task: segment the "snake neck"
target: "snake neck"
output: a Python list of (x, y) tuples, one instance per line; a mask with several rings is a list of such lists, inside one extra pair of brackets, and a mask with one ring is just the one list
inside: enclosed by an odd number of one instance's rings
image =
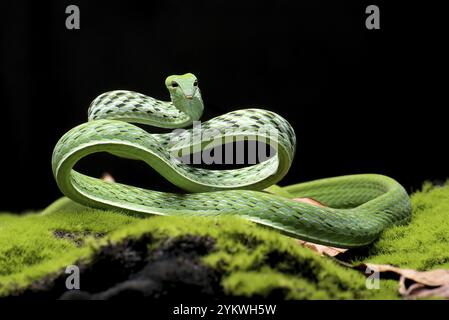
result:
[(189, 99), (182, 95), (170, 94), (171, 100), (174, 106), (180, 111), (185, 114), (189, 116), (189, 121), (184, 125), (191, 125), (194, 121), (198, 121), (201, 117), (204, 109), (204, 105), (202, 99), (201, 94), (199, 89), (197, 89), (194, 95)]

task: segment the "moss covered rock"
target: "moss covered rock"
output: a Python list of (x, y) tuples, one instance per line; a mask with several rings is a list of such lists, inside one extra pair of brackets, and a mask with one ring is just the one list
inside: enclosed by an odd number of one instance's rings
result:
[[(380, 290), (368, 290), (365, 284), (366, 279), (363, 273), (344, 266), (329, 258), (320, 256), (308, 249), (300, 246), (296, 240), (255, 224), (235, 217), (215, 218), (152, 217), (144, 219), (118, 212), (88, 209), (63, 197), (41, 213), (31, 213), (24, 215), (0, 214), (0, 297), (36, 297), (90, 299), (102, 299), (132, 296), (157, 298), (170, 297), (271, 297), (293, 299), (390, 299), (399, 298), (396, 281), (381, 279)], [(435, 187), (426, 184), (422, 191), (413, 195), (413, 219), (410, 225), (388, 229), (377, 242), (366, 248), (350, 251), (342, 257), (349, 263), (367, 262), (392, 264), (402, 267), (424, 270), (449, 267), (449, 219), (449, 186)], [(68, 265), (77, 265), (80, 271), (80, 290), (67, 290), (65, 284), (67, 277), (65, 270)]]

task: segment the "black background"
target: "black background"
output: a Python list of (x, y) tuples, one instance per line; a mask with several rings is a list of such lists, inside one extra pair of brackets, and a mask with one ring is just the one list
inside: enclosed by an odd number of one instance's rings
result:
[[(233, 110), (257, 106), (277, 112), (289, 120), (295, 129), (298, 140), (297, 154), (290, 172), (281, 184), (288, 184), (329, 176), (369, 172), (391, 175), (411, 191), (418, 189), (424, 180), (445, 180), (448, 176), (446, 151), (447, 139), (445, 54), (442, 48), (447, 40), (441, 8), (428, 4), (345, 1), (316, 1), (212, 0), (116, 1), (19, 1), (1, 2), (0, 75), (1, 139), (1, 210), (17, 211), (42, 208), (61, 195), (52, 177), (50, 162), (52, 150), (58, 139), (69, 129), (85, 121), (88, 104), (100, 93), (116, 89), (135, 90), (160, 99), (169, 99), (163, 81), (167, 75), (194, 72), (198, 77), (206, 106), (205, 119)], [(99, 156), (81, 165), (84, 172), (98, 176), (107, 171), (120, 181), (146, 187), (168, 188), (159, 176), (141, 163)], [(81, 30), (65, 29), (65, 7), (70, 4), (78, 5), (81, 12)], [(365, 7), (373, 3), (380, 7), (381, 30), (365, 29)]]

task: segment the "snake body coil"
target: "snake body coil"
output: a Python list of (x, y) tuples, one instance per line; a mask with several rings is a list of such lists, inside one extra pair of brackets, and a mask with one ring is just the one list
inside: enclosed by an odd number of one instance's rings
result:
[[(386, 176), (371, 174), (346, 176), (324, 179), (288, 186), (282, 189), (294, 197), (312, 198), (327, 206), (322, 207), (259, 191), (276, 183), (283, 178), (292, 163), (296, 143), (294, 131), (287, 121), (275, 113), (259, 109), (249, 109), (234, 111), (212, 119), (201, 124), (203, 132), (211, 132), (215, 145), (229, 138), (229, 128), (233, 128), (231, 138), (253, 140), (262, 138), (276, 150), (276, 155), (260, 163), (247, 167), (229, 170), (209, 170), (188, 165), (173, 156), (173, 151), (200, 149), (205, 150), (204, 140), (180, 139), (182, 135), (189, 137), (195, 136), (194, 128), (181, 133), (177, 132), (152, 134), (130, 123), (139, 123), (166, 128), (180, 128), (189, 126), (200, 117), (203, 111), (203, 104), (196, 77), (192, 74), (167, 77), (166, 84), (171, 96), (171, 102), (163, 102), (136, 92), (119, 90), (105, 93), (97, 97), (91, 104), (88, 114), (89, 121), (72, 129), (61, 138), (54, 149), (52, 160), (53, 174), (62, 193), (76, 202), (92, 207), (118, 209), (147, 214), (175, 216), (216, 216), (235, 215), (273, 228), (294, 237), (322, 244), (348, 248), (367, 245), (377, 238), (384, 229), (392, 225), (407, 223), (411, 217), (411, 207), (409, 198), (403, 187), (394, 180)], [(192, 193), (181, 194), (153, 191), (117, 183), (108, 182), (81, 174), (72, 168), (83, 157), (96, 152), (108, 152), (121, 157), (142, 160), (152, 167), (173, 184)], [(266, 132), (277, 132), (274, 137)]]

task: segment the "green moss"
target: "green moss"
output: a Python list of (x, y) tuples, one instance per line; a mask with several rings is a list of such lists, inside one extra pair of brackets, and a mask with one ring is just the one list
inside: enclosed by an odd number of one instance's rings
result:
[[(409, 268), (421, 270), (428, 270), (438, 268), (449, 268), (449, 184), (442, 186), (435, 186), (427, 183), (423, 186), (422, 191), (414, 193), (412, 197), (413, 211), (412, 223), (404, 226), (399, 226), (386, 230), (369, 251), (369, 256), (362, 259), (373, 263), (391, 264), (404, 268)], [(355, 260), (362, 261), (360, 258)]]
[(137, 219), (120, 214), (84, 208), (66, 199), (57, 201), (58, 210), (43, 214), (27, 214), (22, 216), (7, 214), (0, 214), (0, 295), (10, 292), (10, 288), (25, 286), (34, 280), (65, 267), (80, 258), (89, 256), (92, 251), (88, 246), (78, 247), (72, 240), (55, 238), (54, 232), (58, 230), (63, 231), (83, 233), (87, 232), (98, 233), (107, 233), (129, 224)]
[[(297, 241), (271, 230), (235, 217), (217, 218), (155, 217), (143, 219), (117, 212), (88, 209), (63, 198), (42, 212), (23, 215), (0, 214), (0, 296), (9, 295), (48, 275), (55, 275), (69, 265), (81, 261), (87, 262), (104, 244), (120, 242), (127, 238), (137, 238), (144, 234), (152, 234), (152, 249), (166, 239), (188, 234), (212, 237), (216, 241), (214, 250), (203, 258), (203, 263), (217, 270), (222, 276), (222, 285), (225, 294), (242, 296), (281, 297), (293, 299), (398, 299), (396, 280), (381, 280), (380, 290), (367, 290), (365, 284), (365, 276), (359, 272), (340, 265), (329, 258), (321, 257), (309, 250), (298, 245)], [(376, 243), (361, 256), (354, 258), (352, 262), (388, 263), (404, 267), (424, 270), (449, 266), (449, 253), (446, 249), (449, 241), (449, 186), (435, 187), (426, 184), (422, 191), (415, 193), (412, 198), (414, 213), (412, 224), (387, 230)], [(105, 235), (102, 239), (94, 238), (95, 234)], [(70, 237), (57, 236), (68, 232)]]

